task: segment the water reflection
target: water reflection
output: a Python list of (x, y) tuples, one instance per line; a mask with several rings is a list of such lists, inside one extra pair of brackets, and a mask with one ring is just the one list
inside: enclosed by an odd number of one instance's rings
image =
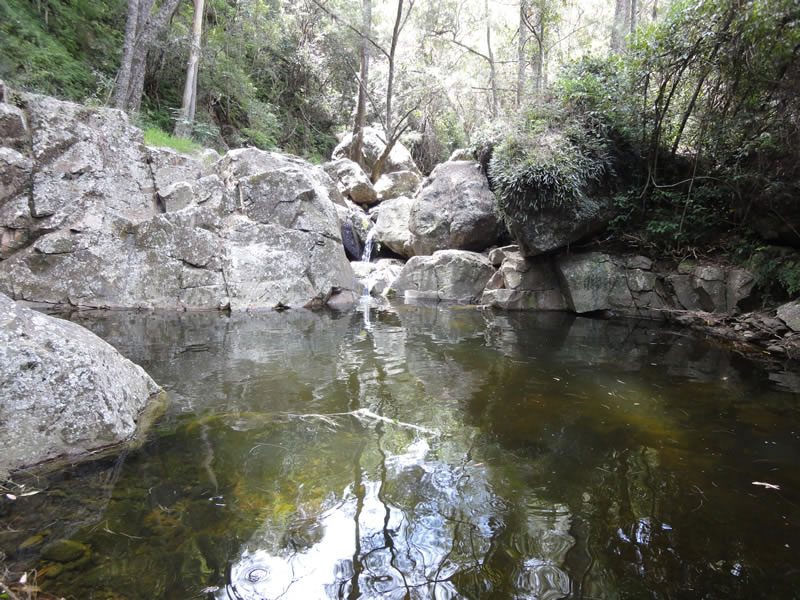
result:
[[(709, 598), (794, 597), (800, 578), (793, 556), (800, 541), (800, 478), (795, 465), (800, 451), (800, 419), (791, 370), (764, 371), (724, 348), (636, 321), (592, 321), (564, 314), (499, 314), (471, 309), (367, 304), (350, 314), (320, 314), (301, 311), (247, 315), (83, 313), (74, 316), (142, 365), (169, 390), (173, 403), (147, 444), (115, 465), (113, 478), (102, 475), (108, 464), (66, 472), (28, 500), (0, 503), (0, 542), (11, 570), (35, 565), (45, 590), (67, 597), (266, 599), (271, 598)], [(80, 560), (45, 551), (60, 538), (84, 548)], [(109, 482), (93, 505), (74, 490), (89, 489), (92, 479)], [(69, 514), (79, 503), (93, 507), (90, 517)]]

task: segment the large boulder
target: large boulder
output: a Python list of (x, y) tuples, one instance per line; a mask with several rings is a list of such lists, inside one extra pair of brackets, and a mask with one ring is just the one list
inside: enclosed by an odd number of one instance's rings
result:
[[(371, 173), (373, 167), (386, 148), (386, 142), (382, 133), (373, 127), (365, 127), (363, 131), (363, 139), (361, 155), (357, 162), (366, 173)], [(412, 171), (418, 174), (419, 170), (416, 165), (410, 152), (399, 140), (393, 147), (384, 165), (383, 173), (389, 173), (397, 171)], [(350, 153), (353, 141), (352, 133), (345, 136), (338, 146), (333, 150), (332, 159), (350, 158)]]
[(346, 158), (342, 158), (324, 164), (323, 169), (336, 183), (340, 192), (355, 203), (369, 206), (378, 202), (378, 195), (369, 178), (358, 164)]
[(503, 230), (503, 222), (495, 196), (489, 188), (488, 181), (476, 162), (472, 161), (445, 162), (436, 167), (416, 197), (409, 219), (409, 226), (412, 236), (410, 244), (415, 255), (430, 255), (438, 250), (453, 249), (481, 251), (497, 242)]
[(0, 406), (0, 443), (4, 449), (0, 457), (0, 477), (5, 477), (8, 471), (64, 455), (75, 455), (126, 441), (135, 434), (143, 411), (161, 390), (143, 369), (120, 355), (113, 347), (77, 324), (44, 315), (19, 305), (0, 293), (0, 388), (4, 391)]
[(408, 300), (425, 299), (463, 303), (474, 303), (479, 299), (487, 283), (495, 272), (494, 268), (486, 257), (478, 253), (458, 250), (442, 250), (436, 252), (431, 256), (414, 256), (407, 262), (398, 276), (391, 284), (387, 295), (396, 295)]
[[(38, 96), (23, 95), (31, 126), (32, 191), (21, 190), (0, 202), (3, 250), (0, 259), (0, 290), (16, 299), (81, 306), (192, 309), (230, 308), (234, 310), (308, 306), (355, 301), (352, 272), (344, 251), (335, 204), (346, 205), (334, 183), (324, 171), (300, 159), (250, 148), (232, 151), (212, 165), (165, 149), (145, 149), (140, 131), (130, 126), (124, 113), (108, 109), (91, 109)], [(16, 190), (17, 171), (25, 172), (26, 162), (12, 155), (13, 161), (0, 162), (0, 180)]]
[(568, 206), (564, 205), (558, 206), (544, 205), (522, 219), (509, 214), (506, 215), (506, 222), (511, 235), (526, 256), (535, 256), (563, 248), (601, 231), (606, 227), (613, 211), (613, 203), (610, 197), (592, 193), (588, 191), (582, 191), (578, 200)]
[(376, 225), (376, 240), (387, 247), (400, 256), (407, 257), (412, 256), (411, 243), (411, 233), (409, 229), (409, 219), (414, 200), (407, 197), (400, 197), (382, 202), (378, 208)]

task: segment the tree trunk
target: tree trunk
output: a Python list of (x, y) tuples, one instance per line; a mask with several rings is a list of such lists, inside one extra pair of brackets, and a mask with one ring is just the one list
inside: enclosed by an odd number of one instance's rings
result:
[(202, 27), (204, 10), (204, 0), (194, 0), (194, 16), (190, 54), (187, 66), (187, 73), (180, 115), (175, 127), (175, 135), (181, 137), (190, 137), (192, 131), (196, 110), (197, 82), (201, 48)]
[(624, 46), (624, 40), (626, 32), (626, 25), (629, 20), (628, 10), (630, 6), (628, 0), (616, 0), (614, 18), (611, 35), (610, 46), (612, 52), (618, 52), (622, 50)]
[(353, 141), (350, 152), (350, 159), (361, 164), (361, 155), (363, 143), (363, 129), (365, 124), (368, 98), (367, 93), (369, 70), (369, 39), (371, 35), (371, 24), (372, 0), (363, 0), (362, 9), (362, 17), (360, 58), (359, 91), (353, 134)]
[(637, 0), (631, 0), (630, 13), (630, 31), (632, 37), (635, 34), (637, 25)]
[(153, 15), (154, 0), (129, 0), (123, 55), (117, 77), (117, 82), (114, 95), (114, 106), (134, 113), (140, 108), (145, 76), (147, 54), (157, 36), (165, 29), (182, 0), (163, 0), (157, 12)]
[(527, 63), (526, 56), (526, 50), (528, 29), (526, 21), (527, 5), (527, 0), (520, 0), (520, 10), (518, 36), (518, 66), (517, 77), (516, 106), (519, 108), (522, 104), (522, 100), (524, 93), (525, 76)]
[(485, 0), (486, 26), (487, 54), (490, 70), (490, 81), (492, 96), (492, 116), (496, 118), (498, 114), (498, 100), (495, 62), (491, 42), (491, 22), (488, 4), (488, 0)]

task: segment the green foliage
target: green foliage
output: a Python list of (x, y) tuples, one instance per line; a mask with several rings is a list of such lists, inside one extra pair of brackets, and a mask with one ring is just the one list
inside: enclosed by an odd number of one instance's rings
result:
[(792, 249), (774, 246), (756, 247), (746, 264), (747, 268), (754, 274), (757, 285), (764, 295), (771, 299), (782, 301), (795, 298), (800, 296), (800, 253)]
[(697, 251), (708, 252), (719, 248), (727, 231), (732, 227), (727, 204), (717, 185), (699, 185), (689, 190), (688, 185), (675, 188), (657, 189), (643, 197), (638, 189), (634, 188), (614, 196), (616, 214), (609, 224), (609, 230), (615, 239), (645, 246), (661, 254), (680, 256)]
[(153, 146), (168, 147), (185, 154), (192, 154), (202, 149), (202, 146), (188, 139), (174, 136), (156, 127), (150, 127), (144, 131), (144, 138), (147, 145)]
[(511, 129), (494, 148), (488, 169), (488, 174), (500, 201), (502, 211), (516, 220), (526, 221), (534, 212), (549, 206), (566, 208), (584, 200), (588, 189), (603, 187), (604, 178), (613, 172), (612, 160), (608, 152), (605, 140), (599, 137), (578, 117), (551, 106), (531, 111), (522, 122), (511, 124)]
[(122, 43), (122, 26), (125, 14), (125, 3), (120, 0), (97, 2), (90, 0), (51, 0), (40, 3), (41, 11), (37, 11), (36, 4), (23, 0), (1, 0), (0, 5), (0, 77), (15, 87), (75, 100), (89, 99), (95, 103), (103, 103), (110, 92), (118, 64), (118, 58)]

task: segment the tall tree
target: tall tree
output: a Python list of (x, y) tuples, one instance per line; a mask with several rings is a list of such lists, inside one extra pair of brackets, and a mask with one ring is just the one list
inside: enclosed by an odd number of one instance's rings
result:
[(518, 53), (517, 60), (518, 64), (517, 75), (516, 102), (517, 107), (521, 107), (524, 90), (527, 62), (527, 42), (528, 38), (527, 13), (527, 0), (520, 0), (519, 15), (518, 40)]
[(359, 55), (360, 64), (359, 79), (359, 91), (356, 112), (354, 121), (353, 140), (350, 153), (351, 160), (359, 163), (363, 144), (363, 130), (365, 125), (368, 97), (368, 92), (367, 88), (369, 75), (369, 52), (371, 33), (372, 11), (372, 0), (363, 0), (362, 11), (361, 41)]
[(374, 183), (379, 179), (386, 161), (391, 151), (403, 133), (407, 130), (410, 125), (408, 118), (413, 110), (407, 112), (394, 123), (393, 112), (394, 84), (397, 46), (401, 32), (407, 21), (413, 9), (415, 0), (409, 0), (408, 10), (404, 15), (404, 0), (397, 0), (397, 8), (389, 52), (383, 51), (388, 60), (388, 79), (387, 83), (385, 116), (383, 122), (386, 139), (386, 146), (380, 157), (376, 161), (371, 173), (371, 179)]
[(139, 111), (144, 85), (147, 55), (158, 35), (164, 31), (182, 0), (162, 0), (157, 11), (154, 10), (156, 0), (128, 0), (128, 9), (122, 57), (115, 88), (113, 103), (115, 107), (134, 112)]
[(204, 0), (194, 0), (194, 15), (189, 58), (187, 66), (187, 71), (181, 110), (180, 115), (175, 127), (175, 136), (190, 137), (196, 111), (197, 83), (201, 50), (201, 41), (204, 10)]
[(630, 21), (630, 0), (616, 0), (614, 18), (611, 31), (610, 46), (612, 52), (618, 52), (623, 49), (627, 26)]
[(487, 47), (487, 58), (490, 70), (490, 83), (492, 95), (492, 116), (496, 118), (498, 114), (498, 95), (497, 84), (496, 65), (492, 47), (491, 34), (491, 20), (489, 10), (488, 0), (485, 0), (486, 35)]

